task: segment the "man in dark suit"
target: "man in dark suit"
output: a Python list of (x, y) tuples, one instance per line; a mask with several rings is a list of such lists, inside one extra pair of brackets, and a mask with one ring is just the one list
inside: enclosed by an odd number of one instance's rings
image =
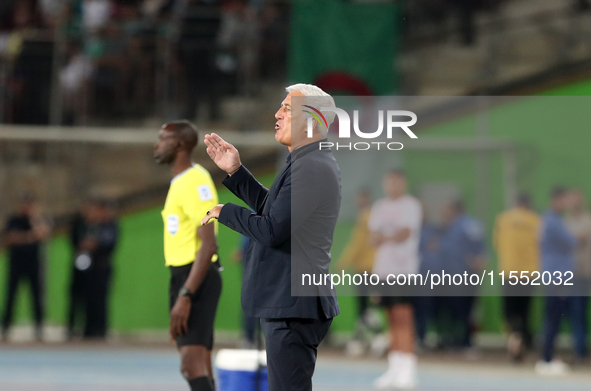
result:
[(317, 347), (326, 335), (334, 316), (338, 315), (339, 309), (334, 290), (329, 286), (306, 285), (304, 276), (325, 276), (328, 272), (331, 258), (330, 251), (341, 202), (340, 170), (330, 150), (320, 146), (334, 117), (334, 113), (325, 113), (326, 121), (314, 123), (312, 135), (306, 131), (306, 118), (302, 114), (301, 106), (305, 103), (317, 109), (335, 106), (333, 98), (316, 86), (299, 84), (286, 88), (289, 93), (276, 114), (275, 139), (291, 151), (285, 165), (269, 190), (263, 187), (241, 163), (237, 149), (216, 134), (206, 135), (207, 152), (217, 165), (229, 174), (222, 183), (254, 211), (230, 203), (216, 206), (203, 219), (202, 224), (207, 224), (212, 218), (251, 239), (246, 255), (242, 292), (242, 305), (246, 315), (261, 318), (261, 326), (266, 339), (269, 385), (271, 391), (311, 390)]

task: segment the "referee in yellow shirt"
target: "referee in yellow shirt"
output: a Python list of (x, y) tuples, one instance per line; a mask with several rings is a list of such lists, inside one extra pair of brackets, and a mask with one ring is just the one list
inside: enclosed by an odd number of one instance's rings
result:
[(169, 294), (170, 316), (170, 337), (175, 340), (181, 356), (181, 373), (188, 382), (192, 391), (215, 391), (211, 361), (211, 352), (213, 345), (213, 331), (215, 316), (222, 286), (217, 259), (217, 223), (204, 226), (199, 225), (203, 215), (218, 204), (218, 197), (210, 175), (203, 167), (192, 162), (191, 155), (198, 142), (197, 131), (191, 123), (184, 121), (166, 123), (159, 131), (159, 139), (155, 145), (154, 158), (157, 163), (169, 166), (173, 177), (162, 214), (164, 225), (164, 248), (165, 262), (171, 272), (171, 278)]
[[(511, 271), (521, 279), (522, 275), (532, 280), (532, 271), (539, 271), (539, 261), (538, 234), (540, 227), (540, 216), (532, 209), (529, 194), (519, 194), (517, 206), (500, 214), (496, 220), (493, 241), (498, 257), (498, 269), (505, 272), (505, 278), (509, 278)], [(531, 285), (521, 285), (513, 286), (506, 284), (504, 288), (504, 316), (510, 330), (508, 341), (508, 351), (513, 360), (521, 360), (525, 347), (531, 347), (532, 338), (529, 326), (529, 317), (531, 298)]]

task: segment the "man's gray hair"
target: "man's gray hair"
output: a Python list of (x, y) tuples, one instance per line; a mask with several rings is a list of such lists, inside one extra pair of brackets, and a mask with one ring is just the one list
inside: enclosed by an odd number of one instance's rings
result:
[[(286, 88), (287, 93), (298, 92), (304, 95), (306, 104), (311, 106), (318, 110), (323, 107), (336, 107), (335, 102), (331, 95), (330, 95), (315, 85), (299, 83), (290, 86)], [(335, 116), (335, 112), (322, 112), (323, 115), (326, 119), (329, 127), (333, 121)], [(321, 126), (314, 120), (315, 125), (314, 126), (323, 137), (327, 136), (328, 130), (325, 126)], [(305, 119), (312, 116), (306, 113), (303, 113)]]

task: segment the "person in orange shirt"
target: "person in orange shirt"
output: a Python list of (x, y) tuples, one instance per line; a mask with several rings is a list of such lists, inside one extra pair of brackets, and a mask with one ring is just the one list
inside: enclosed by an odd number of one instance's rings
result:
[[(509, 278), (512, 272), (520, 278), (527, 277), (531, 279), (531, 273), (539, 269), (538, 235), (540, 227), (540, 216), (532, 209), (530, 197), (526, 194), (519, 194), (517, 206), (502, 213), (496, 219), (493, 241), (498, 257), (498, 269), (505, 272), (505, 278)], [(521, 359), (526, 348), (531, 346), (532, 338), (529, 326), (529, 317), (531, 297), (526, 290), (532, 286), (526, 285), (511, 286), (506, 284), (504, 288), (504, 316), (509, 329), (508, 350), (512, 359), (517, 360)], [(519, 292), (513, 291), (516, 289), (524, 290)]]

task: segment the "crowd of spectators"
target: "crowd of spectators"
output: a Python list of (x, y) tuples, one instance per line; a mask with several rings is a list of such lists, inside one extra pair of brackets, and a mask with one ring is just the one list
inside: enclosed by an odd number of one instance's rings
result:
[[(195, 120), (198, 113), (208, 114), (209, 119), (219, 118), (218, 102), (223, 95), (235, 94), (256, 95), (260, 78), (285, 77), (288, 5), (284, 3), (247, 0), (8, 0), (0, 4), (0, 122), (17, 123), (48, 123), (50, 116), (50, 96), (59, 113), (60, 122), (64, 124), (87, 124), (97, 120), (139, 118), (158, 112), (163, 116), (182, 116)], [(51, 84), (55, 79), (59, 87), (59, 106), (55, 104), (56, 96)], [(200, 102), (207, 102), (208, 110), (197, 109)]]
[[(480, 15), (498, 16), (502, 13), (502, 9), (507, 3), (516, 2), (516, 0), (406, 0), (401, 2), (402, 22), (402, 30), (406, 36), (429, 38), (437, 40), (447, 39), (451, 36), (458, 37), (461, 45), (472, 46), (477, 43), (480, 35), (477, 26), (477, 20)], [(589, 0), (570, 0), (563, 2), (570, 5), (571, 15), (589, 11), (591, 7)], [(493, 29), (501, 28), (497, 25)]]

